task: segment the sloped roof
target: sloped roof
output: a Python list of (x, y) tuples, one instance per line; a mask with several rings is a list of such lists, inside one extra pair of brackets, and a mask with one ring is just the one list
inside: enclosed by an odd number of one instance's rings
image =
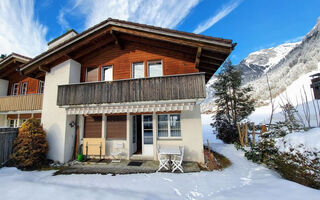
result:
[(220, 38), (191, 33), (153, 26), (131, 22), (115, 19), (110, 18), (92, 27), (73, 37), (50, 49), (42, 53), (31, 60), (23, 66), (22, 66), (21, 70), (24, 74), (24, 71), (29, 71), (29, 68), (34, 69), (35, 65), (39, 64), (44, 61), (49, 57), (58, 54), (59, 52), (69, 48), (74, 44), (96, 34), (97, 33), (102, 31), (109, 27), (116, 27), (128, 29), (136, 31), (148, 33), (170, 38), (174, 38), (186, 41), (190, 43), (200, 44), (199, 43), (203, 44), (207, 47), (216, 46), (227, 49), (226, 52), (222, 52), (225, 54), (224, 59), (229, 55), (235, 46), (232, 42), (232, 40)]

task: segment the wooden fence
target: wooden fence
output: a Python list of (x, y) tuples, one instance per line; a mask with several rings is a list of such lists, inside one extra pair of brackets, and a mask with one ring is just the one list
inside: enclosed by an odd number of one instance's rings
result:
[(8, 162), (9, 157), (12, 152), (13, 144), (14, 139), (17, 137), (18, 132), (18, 128), (0, 128), (0, 166), (4, 164), (7, 160)]

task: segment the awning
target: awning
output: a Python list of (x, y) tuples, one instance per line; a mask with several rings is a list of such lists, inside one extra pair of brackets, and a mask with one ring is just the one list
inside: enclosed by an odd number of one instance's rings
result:
[(109, 106), (101, 105), (90, 106), (68, 107), (66, 109), (67, 115), (88, 114), (99, 114), (106, 113), (104, 114), (119, 113), (129, 113), (150, 112), (158, 112), (177, 111), (181, 111), (185, 110), (188, 111), (192, 111), (195, 105), (195, 102), (182, 102), (180, 103), (160, 103), (133, 105), (113, 105)]

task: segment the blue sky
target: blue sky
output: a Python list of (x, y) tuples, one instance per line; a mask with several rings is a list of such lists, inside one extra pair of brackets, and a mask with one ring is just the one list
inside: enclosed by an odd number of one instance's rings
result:
[(116, 18), (191, 32), (234, 40), (238, 45), (230, 57), (232, 61), (236, 64), (250, 53), (265, 48), (269, 48), (287, 42), (293, 42), (301, 40), (303, 36), (311, 30), (320, 14), (320, 0), (186, 0), (182, 1), (178, 0), (74, 0), (67, 1), (59, 0), (26, 1), (11, 0), (1, 0), (0, 5), (0, 35), (0, 53), (10, 54), (12, 51), (33, 57), (47, 49), (46, 43), (64, 33), (68, 28), (72, 28), (80, 32), (109, 17)]

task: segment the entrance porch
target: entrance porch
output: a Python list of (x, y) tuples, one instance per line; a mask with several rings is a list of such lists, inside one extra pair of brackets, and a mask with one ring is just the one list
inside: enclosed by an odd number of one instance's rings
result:
[(157, 111), (153, 109), (140, 111), (139, 108), (135, 110), (139, 112), (129, 112), (123, 113), (119, 112), (115, 113), (103, 113), (103, 109), (99, 108), (93, 108), (86, 111), (92, 111), (85, 114), (79, 114), (84, 111), (82, 107), (78, 110), (73, 108), (67, 109), (67, 114), (71, 115), (76, 114), (78, 122), (76, 141), (76, 149), (81, 149), (84, 155), (88, 155), (88, 158), (108, 159), (112, 159), (115, 152), (118, 152), (121, 158), (125, 160), (158, 160), (157, 149), (158, 146), (185, 146), (185, 154), (184, 161), (203, 162), (203, 149), (201, 123), (200, 107), (194, 103), (185, 103), (182, 105), (178, 105), (172, 104), (163, 111)]

